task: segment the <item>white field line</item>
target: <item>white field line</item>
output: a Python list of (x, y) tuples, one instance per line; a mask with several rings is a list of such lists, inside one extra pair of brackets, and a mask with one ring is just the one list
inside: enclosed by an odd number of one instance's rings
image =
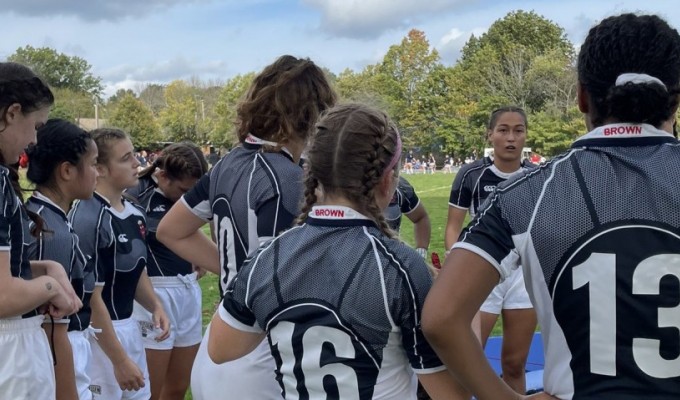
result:
[(427, 193), (437, 191), (444, 189), (450, 189), (450, 185), (448, 186), (444, 186), (433, 188), (426, 190), (418, 190), (417, 189), (416, 194)]

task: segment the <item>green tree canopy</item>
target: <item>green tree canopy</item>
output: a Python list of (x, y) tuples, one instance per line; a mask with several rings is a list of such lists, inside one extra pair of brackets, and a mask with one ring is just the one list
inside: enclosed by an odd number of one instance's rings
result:
[(19, 48), (12, 54), (8, 57), (8, 61), (20, 63), (29, 67), (42, 78), (53, 88), (68, 89), (75, 92), (81, 92), (89, 94), (91, 96), (99, 97), (103, 90), (100, 77), (94, 76), (91, 71), (91, 65), (85, 60), (77, 56), (69, 56), (48, 47), (35, 48), (28, 45), (22, 48)]
[(150, 110), (139, 100), (133, 96), (128, 94), (123, 97), (118, 103), (116, 108), (108, 122), (108, 125), (122, 129), (130, 135), (135, 148), (146, 148), (155, 147), (157, 142), (162, 140), (160, 130)]

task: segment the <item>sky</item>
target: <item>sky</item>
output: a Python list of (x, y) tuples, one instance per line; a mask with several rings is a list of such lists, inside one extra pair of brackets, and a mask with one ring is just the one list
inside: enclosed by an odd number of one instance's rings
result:
[(347, 68), (358, 71), (381, 60), (391, 45), (398, 44), (412, 28), (423, 30), (431, 46), (437, 49), (444, 64), (453, 66), (470, 34), (481, 35), (496, 20), (515, 10), (534, 11), (561, 26), (576, 48), (583, 41), (589, 28), (605, 17), (625, 12), (652, 13), (662, 16), (674, 27), (680, 28), (680, 8), (675, 0), (618, 1), (602, 0), (354, 0), (0, 0), (0, 18), (3, 22), (0, 59), (4, 59), (22, 46), (50, 47), (62, 53), (82, 57), (92, 65), (92, 73), (102, 78), (106, 98), (121, 88), (139, 91), (148, 83), (167, 83), (173, 80), (196, 78), (221, 82), (239, 74), (258, 71), (282, 54), (307, 57), (337, 74)]

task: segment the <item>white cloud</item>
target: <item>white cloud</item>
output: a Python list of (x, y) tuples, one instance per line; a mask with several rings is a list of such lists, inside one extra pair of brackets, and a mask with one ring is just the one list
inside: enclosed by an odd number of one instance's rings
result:
[(335, 36), (363, 39), (376, 38), (386, 31), (410, 26), (426, 17), (451, 11), (476, 0), (371, 0), (302, 0), (306, 4), (320, 10), (322, 14), (321, 29)]
[(171, 81), (179, 79), (189, 79), (195, 77), (199, 77), (204, 80), (209, 79), (219, 79), (225, 76), (225, 72), (227, 68), (226, 62), (218, 60), (197, 63), (193, 63), (182, 57), (160, 61), (155, 63), (139, 66), (127, 64), (119, 65), (102, 71), (101, 74), (105, 86), (104, 95), (106, 97), (112, 95), (119, 89), (129, 89), (136, 90), (148, 83), (168, 83)]
[(464, 31), (455, 27), (451, 29), (439, 40), (437, 45), (435, 46), (440, 54), (442, 61), (446, 64), (453, 64), (460, 56), (462, 48), (469, 39), (471, 35), (479, 36), (486, 32), (487, 28), (475, 28), (469, 31)]

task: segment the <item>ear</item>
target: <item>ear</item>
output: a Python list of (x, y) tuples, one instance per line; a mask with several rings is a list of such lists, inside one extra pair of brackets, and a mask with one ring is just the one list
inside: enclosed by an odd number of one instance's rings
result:
[(61, 163), (57, 166), (56, 171), (57, 177), (64, 181), (71, 181), (77, 179), (77, 167), (70, 163), (65, 161)]
[(577, 97), (578, 107), (581, 112), (585, 114), (589, 114), (589, 97), (587, 92), (579, 80), (577, 83)]
[(389, 171), (391, 172), (385, 173), (383, 174), (379, 181), (378, 186), (377, 188), (380, 195), (384, 197), (387, 197), (389, 193), (391, 186), (391, 180), (394, 175), (393, 171)]
[(108, 169), (105, 164), (99, 163), (98, 164), (97, 162), (96, 167), (98, 174), (99, 177), (103, 177), (107, 176), (108, 172)]
[(22, 112), (22, 108), (20, 104), (18, 103), (13, 103), (7, 108), (5, 120), (8, 124), (13, 122)]

